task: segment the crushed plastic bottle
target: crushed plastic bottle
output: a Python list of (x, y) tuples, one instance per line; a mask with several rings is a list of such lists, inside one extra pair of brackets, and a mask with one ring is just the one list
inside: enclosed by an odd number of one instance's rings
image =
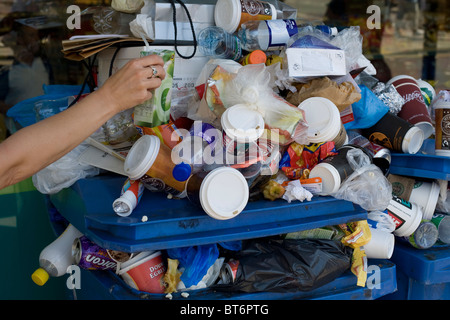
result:
[(272, 51), (280, 50), (286, 46), (286, 44), (290, 37), (301, 32), (317, 30), (322, 32), (327, 35), (333, 36), (337, 34), (337, 28), (321, 25), (304, 24), (304, 20), (286, 19), (280, 19), (276, 20), (253, 20), (243, 23), (238, 33), (238, 37), (244, 50), (251, 51), (255, 50)]
[(213, 57), (219, 59), (231, 59), (235, 61), (239, 61), (242, 56), (242, 51), (240, 41), (238, 37), (225, 31), (224, 29), (215, 26), (211, 26), (201, 30), (198, 36), (198, 44), (200, 52), (207, 56)]

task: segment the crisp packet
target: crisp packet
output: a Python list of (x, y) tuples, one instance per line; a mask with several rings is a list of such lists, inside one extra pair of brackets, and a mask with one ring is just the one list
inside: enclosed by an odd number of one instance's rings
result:
[(302, 145), (295, 142), (291, 143), (283, 155), (279, 163), (279, 167), (286, 175), (290, 179), (308, 179), (310, 171), (314, 166), (324, 159), (329, 156), (337, 155), (333, 141), (327, 141), (329, 142), (317, 143), (313, 143), (306, 145)]

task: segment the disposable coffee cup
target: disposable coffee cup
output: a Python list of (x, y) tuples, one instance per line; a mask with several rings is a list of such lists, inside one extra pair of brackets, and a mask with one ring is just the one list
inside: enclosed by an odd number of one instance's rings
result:
[(428, 108), (436, 95), (436, 93), (432, 85), (428, 83), (428, 82), (421, 79), (416, 79), (417, 83), (420, 89), (425, 103)]
[(400, 237), (408, 237), (417, 229), (421, 222), (423, 217), (423, 212), (419, 206), (411, 202), (405, 200), (394, 195), (387, 208), (387, 213), (393, 220), (395, 224), (396, 228), (393, 234)]
[(121, 267), (118, 273), (129, 286), (137, 290), (152, 293), (164, 293), (165, 287), (163, 281), (164, 276), (166, 271), (166, 267), (162, 259), (161, 252), (157, 251), (158, 252), (142, 252), (131, 259), (121, 264)]
[(226, 31), (231, 34), (238, 30), (241, 24), (250, 20), (272, 20), (277, 19), (277, 10), (271, 3), (257, 0), (218, 0), (215, 6), (214, 17), (216, 26), (223, 28)]
[(441, 243), (446, 244), (450, 244), (450, 215), (447, 214), (437, 213), (432, 216), (431, 222), (435, 224), (438, 229), (438, 241)]
[(430, 114), (423, 98), (422, 92), (416, 80), (412, 77), (405, 75), (399, 75), (388, 81), (386, 85), (393, 85), (398, 92), (403, 98), (405, 102), (398, 114), (399, 117), (420, 128), (424, 134), (424, 138), (428, 138), (433, 133), (434, 129), (431, 120)]
[(364, 248), (367, 258), (374, 259), (390, 259), (393, 253), (395, 242), (395, 236), (390, 232), (383, 230), (375, 229), (371, 228), (371, 238), (369, 242), (364, 246)]
[(361, 132), (363, 136), (367, 137), (370, 141), (395, 151), (412, 154), (417, 153), (421, 147), (424, 140), (424, 134), (422, 130), (390, 112), (387, 112), (376, 124), (369, 128), (362, 129)]
[(235, 168), (225, 167), (219, 167), (209, 172), (199, 172), (191, 176), (188, 180), (186, 186), (186, 191), (188, 199), (195, 204), (201, 206), (206, 213), (212, 218), (220, 220), (227, 220), (235, 217), (241, 213), (247, 204), (249, 196), (249, 188), (246, 178)]
[(178, 181), (173, 176), (173, 170), (176, 164), (171, 160), (171, 149), (165, 145), (161, 143), (158, 137), (151, 135), (144, 135), (135, 142), (128, 153), (124, 163), (124, 168), (125, 172), (131, 180), (138, 180), (144, 183), (145, 186), (151, 190), (158, 191), (164, 191), (179, 197), (183, 197), (183, 192), (185, 188), (186, 181)]
[(434, 182), (416, 181), (409, 197), (409, 201), (414, 203), (422, 207), (423, 211), (423, 219), (427, 220), (431, 220), (432, 217), (435, 211), (440, 191), (440, 188), (438, 184)]
[(435, 119), (435, 151), (436, 155), (450, 157), (450, 102), (446, 101), (440, 101), (434, 105)]
[(319, 195), (330, 195), (337, 192), (340, 186), (344, 180), (354, 172), (354, 170), (351, 166), (347, 159), (347, 152), (352, 149), (357, 148), (361, 149), (364, 152), (371, 158), (370, 154), (369, 154), (362, 148), (358, 146), (346, 145), (337, 150), (339, 155), (334, 156), (330, 156), (326, 158), (321, 162), (315, 166), (314, 166), (309, 175), (309, 178), (315, 178), (320, 177), (322, 180), (322, 191)]
[(308, 124), (307, 138), (310, 143), (319, 143), (328, 141), (332, 141), (337, 138), (343, 143), (345, 142), (346, 132), (341, 120), (339, 110), (335, 104), (327, 98), (319, 97), (312, 97), (305, 100), (297, 107), (304, 111), (306, 123)]

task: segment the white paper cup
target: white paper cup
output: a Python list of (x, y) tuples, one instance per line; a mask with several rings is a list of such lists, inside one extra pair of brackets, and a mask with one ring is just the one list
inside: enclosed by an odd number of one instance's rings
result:
[(220, 27), (229, 33), (234, 33), (240, 26), (244, 22), (250, 20), (270, 20), (277, 19), (277, 10), (272, 4), (265, 1), (253, 0), (218, 0), (215, 6), (214, 17), (216, 26)]
[(393, 253), (395, 241), (395, 236), (391, 233), (387, 231), (375, 229), (371, 228), (371, 238), (369, 242), (364, 246), (364, 248), (367, 258), (380, 259), (390, 259)]
[(428, 182), (416, 181), (416, 182), (410, 196), (409, 201), (414, 203), (422, 207), (423, 211), (423, 219), (427, 220), (431, 220), (432, 217), (435, 211), (440, 191), (440, 188), (438, 184), (434, 182)]
[(422, 209), (418, 205), (395, 196), (393, 196), (387, 208), (387, 213), (394, 221), (396, 228), (393, 234), (400, 237), (409, 237), (418, 227), (423, 218), (423, 214)]
[(164, 293), (163, 279), (166, 269), (162, 259), (160, 251), (154, 252), (148, 251), (150, 252), (141, 252), (133, 258), (121, 264), (121, 268), (118, 273), (128, 285), (137, 290), (153, 293)]

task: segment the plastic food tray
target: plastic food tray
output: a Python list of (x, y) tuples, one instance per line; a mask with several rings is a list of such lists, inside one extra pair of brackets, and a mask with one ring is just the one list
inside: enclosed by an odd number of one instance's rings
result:
[[(245, 209), (235, 218), (228, 220), (217, 220), (210, 217), (200, 208), (190, 203), (188, 199), (168, 199), (164, 193), (153, 193), (146, 190), (136, 209), (127, 217), (119, 217), (112, 209), (112, 202), (119, 196), (125, 177), (117, 175), (105, 175), (80, 180), (70, 187), (50, 196), (51, 202), (64, 217), (91, 240), (104, 248), (129, 252), (135, 252), (147, 250), (156, 250), (262, 237), (315, 228), (325, 226), (366, 219), (368, 213), (359, 206), (348, 201), (336, 199), (332, 197), (316, 196), (310, 201), (295, 201), (290, 203), (281, 199), (274, 201), (262, 200), (248, 203)], [(147, 216), (147, 221), (142, 221), (143, 216)]]

